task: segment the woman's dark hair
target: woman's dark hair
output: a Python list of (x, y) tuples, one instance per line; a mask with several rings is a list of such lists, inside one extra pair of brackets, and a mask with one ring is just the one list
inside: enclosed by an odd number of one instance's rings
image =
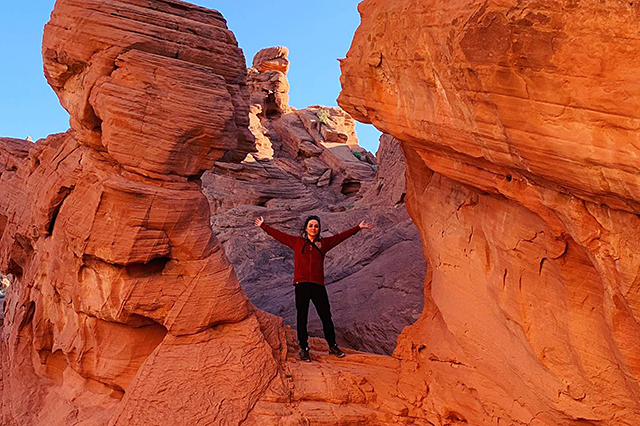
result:
[(308, 224), (311, 220), (315, 220), (318, 222), (319, 228), (318, 234), (318, 238), (320, 238), (320, 234), (322, 230), (321, 223), (321, 221), (319, 217), (315, 215), (310, 215), (312, 216), (307, 217), (301, 230), (301, 236), (303, 237), (307, 237), (307, 234), (306, 229)]

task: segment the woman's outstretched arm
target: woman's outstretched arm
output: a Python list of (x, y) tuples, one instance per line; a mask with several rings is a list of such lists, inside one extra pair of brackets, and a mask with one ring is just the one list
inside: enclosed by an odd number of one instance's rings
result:
[(256, 218), (254, 224), (261, 228), (271, 236), (281, 243), (286, 245), (292, 249), (296, 240), (295, 236), (282, 232), (264, 223), (264, 219), (261, 215), (260, 217)]
[(373, 224), (363, 221), (360, 224), (352, 228), (346, 230), (338, 234), (328, 237), (322, 239), (322, 244), (325, 251), (328, 251), (351, 236), (356, 234), (360, 229), (369, 229), (373, 228)]

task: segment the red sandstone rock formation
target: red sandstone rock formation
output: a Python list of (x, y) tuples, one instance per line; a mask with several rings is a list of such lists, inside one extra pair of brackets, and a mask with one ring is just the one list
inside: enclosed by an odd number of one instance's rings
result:
[(417, 363), (417, 378), (424, 380), (429, 391), (417, 405), (426, 408), (433, 424), (512, 425), (640, 425), (640, 280), (638, 276), (640, 208), (638, 85), (640, 34), (637, 24), (638, 5), (627, 2), (569, 1), (397, 1), (365, 0), (360, 6), (362, 21), (343, 66), (343, 90), (338, 103), (357, 119), (371, 124), (401, 140), (407, 160), (407, 206), (423, 237), (429, 273), (425, 283), (425, 308), (421, 319), (402, 335), (394, 356)]
[(219, 13), (172, 0), (58, 0), (44, 36), (45, 75), (71, 116), (71, 129), (28, 146), (22, 141), (1, 139), (0, 149), (0, 271), (16, 276), (7, 296), (5, 323), (1, 330), (0, 422), (3, 426), (240, 425), (274, 425), (427, 424), (424, 410), (414, 407), (427, 391), (423, 383), (404, 380), (416, 366), (388, 357), (360, 354), (339, 361), (313, 352), (318, 361), (311, 366), (294, 361), (280, 320), (253, 307), (241, 289), (233, 270), (211, 230), (208, 202), (200, 187), (199, 176), (217, 160), (242, 160), (251, 149), (243, 57)]
[[(425, 268), (419, 236), (403, 204), (404, 184), (404, 163), (398, 143), (384, 136), (379, 152), (380, 157), (374, 177), (374, 157), (359, 146), (353, 119), (341, 109), (315, 106), (295, 111), (288, 105), (287, 48), (266, 48), (257, 53), (249, 73), (251, 130), (256, 137), (258, 151), (241, 164), (219, 162), (203, 176), (204, 192), (209, 196), (214, 214), (212, 220), (217, 237), (221, 240), (243, 288), (256, 306), (284, 318), (287, 324), (294, 326), (296, 316), (292, 282), (293, 260), (291, 252), (253, 225), (254, 217), (264, 216), (268, 223), (297, 236), (305, 217), (311, 214), (320, 214), (326, 235), (339, 232), (366, 219), (378, 225), (374, 230), (363, 232), (334, 249), (326, 259), (327, 287), (340, 343), (356, 349), (389, 354), (395, 349), (398, 334), (417, 319), (422, 309), (422, 290)], [(320, 321), (312, 314), (309, 328), (312, 335), (323, 336)]]
[(196, 178), (221, 158), (244, 158), (253, 141), (248, 129), (244, 58), (220, 13), (178, 2), (59, 0), (45, 29), (43, 48), (45, 75), (71, 117), (71, 130), (38, 142), (15, 171), (14, 163), (0, 177), (0, 217), (4, 223), (0, 249), (0, 269), (17, 277), (7, 297), (5, 324), (2, 336), (2, 425), (93, 425), (206, 424), (238, 424), (280, 369), (273, 355), (278, 340), (268, 342), (263, 329), (276, 319), (254, 313), (210, 227), (208, 203)]
[[(10, 175), (15, 174), (21, 162), (27, 157), (29, 149), (32, 145), (28, 140), (24, 140), (11, 138), (0, 138), (0, 182), (8, 180)], [(0, 272), (0, 327), (3, 323), (4, 319), (4, 302), (5, 292), (14, 279), (12, 274), (5, 275)], [(0, 213), (0, 240), (7, 224), (7, 217)]]
[[(0, 138), (0, 182), (5, 182), (14, 177), (19, 166), (27, 156), (32, 144), (25, 140), (10, 138)], [(7, 217), (3, 215), (0, 215), (0, 239), (2, 236), (7, 223)]]

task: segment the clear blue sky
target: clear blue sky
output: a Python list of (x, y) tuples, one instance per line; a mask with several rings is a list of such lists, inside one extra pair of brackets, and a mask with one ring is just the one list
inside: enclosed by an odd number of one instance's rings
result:
[[(290, 103), (295, 109), (317, 104), (329, 106), (337, 105), (336, 99), (340, 91), (338, 58), (345, 57), (356, 29), (360, 22), (357, 6), (360, 0), (328, 0), (317, 2), (282, 0), (275, 2), (260, 0), (197, 0), (192, 3), (219, 10), (227, 20), (229, 28), (234, 32), (249, 64), (257, 51), (265, 47), (283, 45), (289, 47), (291, 67), (288, 75), (290, 86)], [(34, 140), (68, 129), (68, 116), (44, 78), (42, 69), (41, 46), (43, 28), (54, 5), (54, 0), (33, 0), (18, 2), (0, 0), (0, 57), (4, 60), (0, 72), (0, 136), (25, 138), (30, 135)], [(361, 145), (370, 151), (376, 152), (380, 133), (372, 126), (358, 124), (357, 130)]]

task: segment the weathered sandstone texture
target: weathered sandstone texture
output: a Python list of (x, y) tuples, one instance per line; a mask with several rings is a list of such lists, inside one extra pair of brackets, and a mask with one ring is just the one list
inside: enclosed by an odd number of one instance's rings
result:
[[(314, 106), (294, 111), (288, 104), (288, 84), (285, 76), (289, 65), (286, 47), (274, 47), (258, 51), (248, 72), (251, 129), (256, 138), (257, 153), (250, 154), (242, 164), (219, 161), (203, 177), (203, 188), (211, 203), (213, 228), (233, 266), (244, 290), (256, 306), (284, 318), (286, 324), (294, 326), (296, 315), (292, 282), (293, 260), (292, 252), (252, 224), (256, 216), (264, 216), (267, 222), (286, 232), (298, 235), (305, 217), (311, 214), (320, 214), (325, 235), (334, 234), (366, 220), (376, 224), (375, 229), (362, 231), (330, 252), (325, 262), (326, 281), (339, 343), (356, 349), (389, 354), (395, 349), (398, 334), (419, 317), (423, 302), (422, 284), (425, 273), (420, 237), (404, 206), (404, 163), (399, 144), (387, 135), (382, 138), (377, 160), (357, 144), (353, 119), (339, 108)], [(316, 315), (311, 313), (309, 328), (312, 335), (322, 336), (322, 326)]]
[[(0, 182), (7, 180), (9, 176), (15, 174), (20, 164), (27, 157), (28, 152), (32, 145), (28, 140), (24, 140), (12, 138), (4, 138), (0, 137)], [(0, 327), (4, 321), (4, 308), (5, 294), (8, 288), (12, 284), (14, 276), (10, 273), (6, 275), (2, 273), (2, 269), (0, 269)], [(7, 224), (7, 217), (0, 213), (0, 240)]]
[(429, 390), (419, 402), (434, 425), (640, 425), (640, 188), (640, 107), (638, 94), (640, 35), (638, 3), (617, 1), (482, 1), (366, 0), (359, 5), (362, 21), (342, 68), (343, 91), (338, 103), (358, 120), (368, 122), (401, 140), (407, 163), (407, 206), (421, 233), (428, 266), (422, 318), (401, 335), (394, 357), (417, 363), (415, 380), (423, 379)]
[[(428, 391), (422, 376), (413, 380), (418, 364), (386, 356), (351, 353), (346, 359), (331, 358), (318, 340), (312, 342), (316, 364), (297, 363), (291, 335), (279, 319), (252, 306), (240, 286), (233, 269), (211, 228), (209, 203), (198, 178), (217, 161), (240, 162), (253, 148), (248, 117), (249, 96), (244, 58), (220, 13), (173, 0), (58, 0), (44, 35), (43, 50), (45, 75), (71, 116), (71, 130), (35, 142), (0, 139), (0, 272), (14, 277), (6, 297), (5, 322), (0, 331), (0, 423), (4, 426), (71, 426), (354, 425), (429, 424), (420, 403)], [(371, 166), (356, 159), (325, 185), (354, 196), (367, 185), (344, 185), (347, 175), (354, 179)], [(385, 193), (382, 174), (373, 190)], [(330, 128), (328, 134), (343, 138)]]
[(243, 55), (220, 13), (174, 1), (58, 0), (44, 34), (43, 49), (45, 75), (71, 117), (71, 130), (39, 141), (26, 153), (26, 142), (3, 140), (0, 158), (0, 270), (17, 278), (7, 294), (1, 345), (2, 367), (1, 424), (5, 426), (40, 425), (77, 425), (238, 424), (280, 370), (275, 352), (281, 347), (277, 333), (266, 336), (266, 328), (275, 328), (279, 320), (254, 311), (210, 227), (208, 202), (200, 187), (199, 176), (221, 158), (243, 159), (254, 144), (248, 129), (248, 95)]

